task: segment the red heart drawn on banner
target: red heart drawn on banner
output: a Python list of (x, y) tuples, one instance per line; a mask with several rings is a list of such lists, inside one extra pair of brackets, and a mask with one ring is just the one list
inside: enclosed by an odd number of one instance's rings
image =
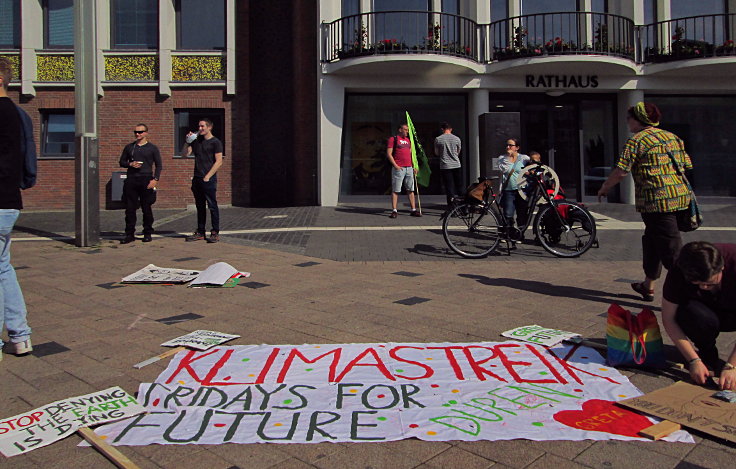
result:
[(583, 404), (582, 410), (570, 410), (558, 412), (554, 416), (555, 420), (570, 427), (587, 431), (597, 431), (631, 437), (639, 437), (638, 432), (643, 429), (652, 425), (650, 420), (641, 415), (617, 406), (611, 401), (592, 399)]

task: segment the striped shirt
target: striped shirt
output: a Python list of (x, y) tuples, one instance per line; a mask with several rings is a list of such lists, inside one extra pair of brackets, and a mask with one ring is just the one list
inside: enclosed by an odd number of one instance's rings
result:
[(628, 140), (615, 167), (632, 174), (635, 184), (635, 200), (636, 210), (643, 213), (664, 212), (672, 212), (682, 210), (688, 207), (690, 200), (690, 192), (683, 180), (678, 174), (667, 151), (671, 153), (677, 162), (681, 171), (692, 168), (692, 162), (685, 150), (683, 141), (673, 133), (653, 127), (649, 127), (635, 134)]

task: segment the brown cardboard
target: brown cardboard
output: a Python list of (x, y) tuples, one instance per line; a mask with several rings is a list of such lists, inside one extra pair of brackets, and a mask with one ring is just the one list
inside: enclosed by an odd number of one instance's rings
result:
[(736, 443), (736, 404), (723, 401), (712, 397), (716, 391), (684, 382), (678, 382), (668, 387), (637, 397), (621, 401), (617, 404), (657, 417), (678, 423), (682, 425)]

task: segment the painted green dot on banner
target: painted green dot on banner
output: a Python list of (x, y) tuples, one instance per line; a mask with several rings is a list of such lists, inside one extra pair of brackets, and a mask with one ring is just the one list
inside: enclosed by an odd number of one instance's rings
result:
[(293, 400), (291, 399), (287, 399), (282, 402), (285, 404), (289, 404), (293, 402)]
[(550, 373), (546, 372), (539, 372), (539, 375), (547, 375)]
[(304, 370), (307, 371), (310, 372), (308, 371), (313, 371), (313, 368), (308, 368)]
[(388, 419), (385, 417), (377, 417), (377, 420), (382, 421), (384, 421)]
[(251, 359), (248, 358), (244, 358), (243, 360), (242, 358), (242, 362), (247, 362)]
[(398, 373), (402, 373), (405, 371), (402, 369), (396, 369), (395, 371)]
[(450, 400), (449, 402), (448, 400), (449, 404), (455, 404), (458, 402), (454, 400)]
[(545, 425), (541, 422), (533, 422), (532, 425), (535, 426), (542, 427)]
[(450, 404), (442, 404), (443, 407), (450, 407)]

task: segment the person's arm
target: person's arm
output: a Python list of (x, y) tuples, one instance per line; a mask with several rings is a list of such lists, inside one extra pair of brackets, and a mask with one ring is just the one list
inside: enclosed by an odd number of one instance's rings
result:
[(608, 178), (603, 184), (599, 190), (597, 194), (598, 202), (601, 202), (602, 197), (607, 196), (608, 192), (615, 186), (621, 182), (629, 173), (624, 171), (617, 167), (612, 170)]
[(160, 154), (160, 152), (157, 147), (153, 147), (155, 148), (153, 156), (153, 161), (155, 166), (155, 170), (153, 178), (149, 183), (147, 187), (148, 189), (152, 189), (156, 187), (161, 174), (162, 168), (162, 160)]
[(704, 384), (709, 375), (709, 371), (698, 355), (696, 351), (685, 334), (675, 320), (678, 305), (663, 298), (661, 307), (662, 313), (662, 320), (665, 331), (684, 358), (687, 364), (690, 375), (695, 382), (699, 384)]
[[(721, 369), (721, 375), (719, 379), (719, 385), (721, 389), (726, 390), (736, 390), (736, 369), (732, 368), (732, 369)], [(736, 344), (727, 361), (727, 363), (733, 366), (736, 366)]]
[(120, 157), (119, 162), (119, 166), (124, 168), (128, 168), (130, 167), (130, 163), (127, 150), (128, 150), (128, 145), (126, 145), (123, 150)]
[(191, 144), (188, 142), (186, 140), (188, 138), (194, 133), (190, 132), (185, 136), (185, 141), (185, 142), (181, 150), (181, 156), (187, 157), (191, 155), (193, 150)]
[(20, 188), (24, 190), (32, 187), (36, 184), (37, 170), (37, 155), (33, 132), (33, 125), (30, 116), (24, 111), (17, 106), (21, 119), (24, 142), (23, 154), (24, 156), (24, 162), (23, 179)]
[(208, 173), (203, 177), (204, 182), (208, 182), (216, 173), (218, 169), (222, 166), (223, 160), (223, 152), (215, 153), (215, 161), (212, 167)]
[[(389, 144), (387, 148), (387, 157), (390, 163), (395, 169), (400, 170), (400, 167), (397, 165), (393, 156), (393, 145)], [(389, 139), (389, 142), (391, 143), (394, 141), (391, 139)]]

